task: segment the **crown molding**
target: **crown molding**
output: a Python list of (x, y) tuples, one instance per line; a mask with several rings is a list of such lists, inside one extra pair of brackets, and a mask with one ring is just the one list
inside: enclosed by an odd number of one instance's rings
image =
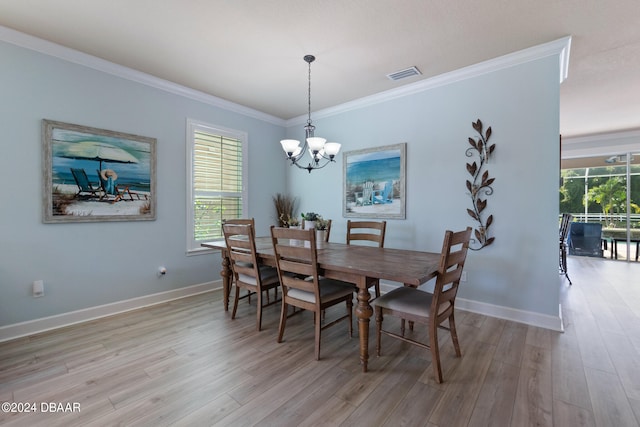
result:
[[(318, 119), (331, 116), (415, 94), (485, 74), (555, 55), (559, 55), (559, 82), (562, 83), (567, 78), (571, 40), (571, 36), (567, 36), (560, 39), (518, 51), (430, 78), (379, 93), (335, 106), (314, 112), (314, 118)], [(285, 121), (287, 127), (306, 123), (307, 115), (302, 115)]]
[[(99, 58), (91, 55), (50, 42), (0, 25), (0, 40), (18, 46), (139, 83), (167, 92), (280, 126), (289, 127), (306, 122), (306, 114), (286, 120), (180, 85)], [(571, 36), (567, 36), (560, 39), (525, 49), (417, 82), (314, 112), (315, 118), (327, 117), (423, 92), (435, 88), (553, 55), (559, 55), (559, 75), (561, 84), (568, 75), (568, 70)]]
[(0, 40), (14, 45), (96, 70), (132, 81), (170, 93), (187, 98), (263, 121), (280, 126), (285, 126), (285, 121), (280, 118), (196, 90), (126, 67), (113, 63), (91, 55), (50, 42), (0, 25)]
[(632, 129), (628, 130), (588, 135), (562, 138), (562, 153), (561, 158), (565, 159), (585, 157), (605, 155), (620, 154), (630, 152), (640, 152), (640, 129)]

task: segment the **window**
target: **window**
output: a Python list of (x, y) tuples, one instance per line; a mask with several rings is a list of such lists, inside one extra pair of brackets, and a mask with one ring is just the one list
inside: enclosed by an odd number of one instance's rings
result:
[(247, 198), (244, 189), (246, 181), (247, 141), (247, 133), (188, 120), (187, 127), (187, 252), (193, 252), (202, 250), (200, 243), (207, 241), (222, 239), (222, 220), (242, 217), (246, 209)]

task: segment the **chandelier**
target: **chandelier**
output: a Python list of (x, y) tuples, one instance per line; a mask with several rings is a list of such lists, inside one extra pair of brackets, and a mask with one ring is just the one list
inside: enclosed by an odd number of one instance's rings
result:
[[(313, 170), (322, 168), (331, 162), (335, 162), (335, 157), (341, 148), (341, 144), (334, 142), (326, 142), (326, 138), (316, 137), (314, 135), (315, 126), (313, 126), (311, 118), (311, 64), (316, 58), (312, 55), (305, 55), (303, 59), (308, 63), (308, 118), (305, 127), (305, 139), (303, 145), (300, 147), (300, 141), (292, 139), (285, 139), (280, 141), (283, 149), (291, 163), (301, 169), (306, 169), (309, 173)], [(302, 159), (307, 151), (310, 153), (311, 160), (306, 167), (301, 164)]]

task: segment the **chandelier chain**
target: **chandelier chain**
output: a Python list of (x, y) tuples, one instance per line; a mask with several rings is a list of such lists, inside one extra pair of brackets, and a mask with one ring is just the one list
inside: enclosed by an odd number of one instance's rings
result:
[(312, 60), (309, 60), (308, 63), (308, 119), (307, 123), (310, 125), (312, 123), (311, 118), (311, 64)]

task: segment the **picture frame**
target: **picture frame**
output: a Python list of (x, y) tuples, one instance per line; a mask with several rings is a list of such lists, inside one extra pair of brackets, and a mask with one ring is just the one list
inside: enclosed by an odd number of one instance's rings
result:
[(391, 145), (352, 151), (343, 153), (343, 217), (397, 219), (406, 219), (406, 143)]
[(142, 136), (44, 119), (42, 123), (42, 141), (43, 181), (42, 214), (44, 223), (95, 222), (112, 221), (147, 221), (156, 219), (156, 139)]

